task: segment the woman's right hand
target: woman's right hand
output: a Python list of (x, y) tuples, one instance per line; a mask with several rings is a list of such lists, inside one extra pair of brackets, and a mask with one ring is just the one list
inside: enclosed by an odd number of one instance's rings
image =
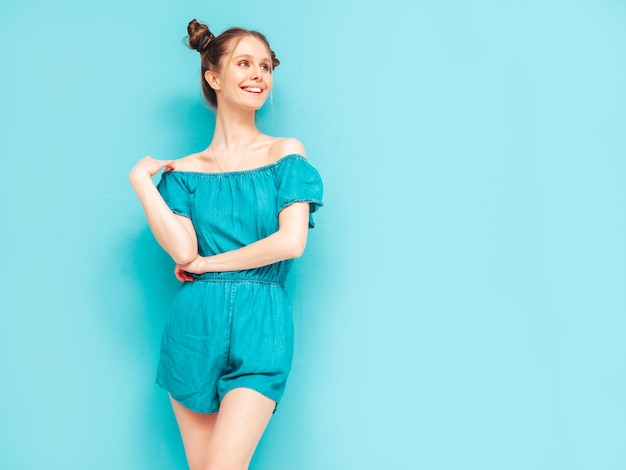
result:
[(169, 171), (174, 169), (174, 160), (159, 160), (155, 159), (150, 156), (146, 156), (140, 160), (131, 170), (129, 177), (131, 181), (136, 181), (142, 178), (150, 178), (156, 174), (162, 169)]

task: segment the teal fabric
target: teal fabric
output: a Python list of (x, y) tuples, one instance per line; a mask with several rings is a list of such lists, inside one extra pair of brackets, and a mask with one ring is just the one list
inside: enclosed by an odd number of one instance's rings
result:
[[(216, 412), (224, 395), (233, 388), (246, 387), (260, 392), (278, 403), (283, 394), (293, 355), (293, 325), (290, 302), (283, 287), (293, 260), (286, 260), (255, 269), (194, 275), (195, 281), (183, 283), (172, 303), (162, 339), (161, 357), (157, 373), (157, 383), (170, 392), (173, 398), (191, 410), (207, 413)], [(171, 210), (177, 214), (191, 218), (197, 234), (199, 255), (209, 256), (243, 247), (275, 232), (278, 228), (278, 215), (286, 207), (296, 202), (308, 202), (310, 207), (309, 227), (314, 227), (313, 214), (322, 204), (322, 183), (319, 173), (302, 155), (286, 155), (276, 162), (256, 169), (221, 173), (174, 171), (163, 173), (158, 189)]]

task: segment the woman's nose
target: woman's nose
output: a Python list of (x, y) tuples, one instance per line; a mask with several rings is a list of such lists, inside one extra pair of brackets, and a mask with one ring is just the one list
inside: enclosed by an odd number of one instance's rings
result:
[(260, 69), (259, 66), (255, 65), (252, 65), (250, 68), (250, 78), (254, 80), (256, 80), (260, 79), (261, 75)]

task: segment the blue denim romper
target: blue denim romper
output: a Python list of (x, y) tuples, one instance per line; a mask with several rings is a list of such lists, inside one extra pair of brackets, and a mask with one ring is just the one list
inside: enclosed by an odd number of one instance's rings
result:
[[(184, 282), (172, 302), (162, 338), (160, 360), (157, 373), (157, 383), (169, 392), (174, 399), (191, 410), (204, 413), (217, 413), (222, 397), (233, 388), (246, 387), (257, 391), (278, 403), (283, 395), (293, 356), (293, 324), (290, 302), (284, 289), (285, 280), (293, 260), (287, 260), (254, 269), (197, 275), (193, 282)], [(312, 215), (322, 204), (322, 182), (319, 174), (302, 155), (291, 154), (267, 166), (248, 170), (220, 173), (177, 171), (164, 172), (157, 187), (172, 212), (191, 218), (197, 234), (199, 255), (208, 256), (243, 247), (268, 236), (278, 230), (278, 215), (282, 209), (296, 202), (308, 202), (310, 207), (309, 226), (313, 227)]]

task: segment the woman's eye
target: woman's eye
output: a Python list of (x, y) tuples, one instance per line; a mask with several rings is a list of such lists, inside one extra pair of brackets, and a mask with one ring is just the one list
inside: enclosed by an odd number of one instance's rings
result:
[(270, 69), (269, 65), (265, 64), (262, 64), (261, 67), (261, 69), (265, 71), (269, 71)]
[(246, 67), (250, 64), (246, 61), (242, 61), (238, 64), (243, 67)]

